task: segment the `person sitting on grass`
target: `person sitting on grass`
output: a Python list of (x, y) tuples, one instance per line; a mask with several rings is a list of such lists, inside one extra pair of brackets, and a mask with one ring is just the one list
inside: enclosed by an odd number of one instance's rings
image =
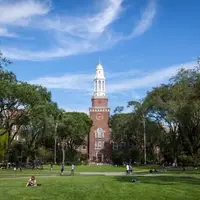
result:
[(26, 185), (26, 187), (31, 186), (37, 186), (36, 180), (34, 176), (31, 176)]

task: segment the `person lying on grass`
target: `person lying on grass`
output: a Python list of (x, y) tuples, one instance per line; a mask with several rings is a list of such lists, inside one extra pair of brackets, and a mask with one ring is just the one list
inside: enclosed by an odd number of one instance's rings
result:
[(34, 176), (31, 176), (26, 185), (26, 187), (31, 186), (37, 186), (36, 180)]

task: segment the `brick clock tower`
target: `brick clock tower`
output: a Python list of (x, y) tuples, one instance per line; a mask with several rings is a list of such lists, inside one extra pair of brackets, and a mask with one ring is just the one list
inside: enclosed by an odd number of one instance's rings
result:
[(90, 117), (93, 122), (93, 126), (91, 128), (89, 136), (89, 143), (88, 147), (89, 163), (95, 162), (102, 163), (110, 163), (111, 161), (111, 152), (112, 150), (110, 133), (109, 124), (110, 109), (108, 107), (108, 98), (106, 95), (106, 88), (104, 72), (103, 67), (100, 62), (99, 63), (96, 68), (96, 74), (94, 80), (94, 93), (92, 97), (92, 107), (89, 108)]

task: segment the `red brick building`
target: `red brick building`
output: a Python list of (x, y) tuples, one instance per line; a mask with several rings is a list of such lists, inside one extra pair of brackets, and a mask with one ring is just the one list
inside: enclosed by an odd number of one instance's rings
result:
[(94, 94), (92, 97), (92, 105), (89, 109), (90, 118), (91, 118), (93, 122), (93, 126), (91, 128), (88, 140), (88, 152), (89, 162), (104, 163), (110, 163), (111, 161), (111, 156), (112, 148), (110, 131), (109, 126), (109, 122), (110, 110), (108, 106), (108, 98), (106, 95), (106, 87), (103, 66), (99, 63), (96, 68), (96, 74), (94, 80)]

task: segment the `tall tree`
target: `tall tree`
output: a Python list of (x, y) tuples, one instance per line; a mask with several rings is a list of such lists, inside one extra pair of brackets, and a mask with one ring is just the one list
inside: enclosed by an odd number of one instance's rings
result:
[(71, 112), (65, 112), (67, 113), (63, 113), (63, 117), (61, 122), (59, 123), (58, 124), (57, 132), (58, 138), (60, 142), (62, 151), (62, 162), (64, 165), (65, 161), (65, 157), (66, 149), (70, 152), (76, 151), (76, 149), (80, 146), (84, 144), (85, 140), (89, 133), (90, 129), (92, 125), (92, 122), (89, 117), (85, 113)]
[(147, 107), (147, 101), (140, 100), (142, 101), (129, 101), (128, 103), (128, 107), (132, 107), (134, 114), (135, 112), (137, 116), (138, 116), (142, 123), (143, 127), (143, 143), (144, 159), (144, 163), (145, 165), (147, 160), (146, 149), (146, 123)]
[(166, 133), (165, 141), (167, 145), (165, 149), (171, 149), (170, 153), (172, 156), (174, 164), (177, 165), (177, 160), (179, 156), (184, 154), (188, 154), (195, 158), (199, 149), (199, 122), (200, 112), (199, 114), (200, 105), (198, 93), (198, 86), (200, 82), (200, 77), (199, 68), (197, 68), (185, 70), (186, 69), (181, 69), (175, 76), (171, 78), (169, 83), (153, 89), (151, 92), (149, 92), (146, 98), (150, 103), (150, 113), (152, 118), (157, 121), (160, 126)]
[(20, 133), (20, 137), (25, 141), (23, 142), (26, 147), (27, 151), (27, 162), (30, 162), (29, 161), (30, 155), (34, 161), (36, 155), (36, 151), (42, 146), (44, 141), (46, 137), (51, 137), (54, 133), (54, 117), (59, 111), (56, 104), (51, 102), (46, 102), (46, 103), (42, 105), (34, 106), (30, 111), (26, 123), (21, 126)]

